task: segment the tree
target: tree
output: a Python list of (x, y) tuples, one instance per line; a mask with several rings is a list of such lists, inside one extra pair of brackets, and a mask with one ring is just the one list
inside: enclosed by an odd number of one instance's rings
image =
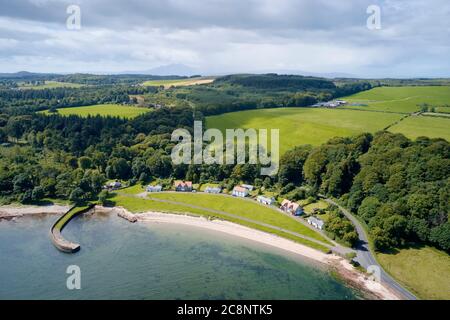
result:
[(82, 189), (81, 188), (77, 187), (70, 193), (69, 200), (74, 203), (77, 204), (79, 204), (83, 202), (84, 193)]
[(436, 244), (441, 248), (444, 250), (449, 251), (450, 249), (450, 222), (446, 222), (446, 223), (431, 230), (430, 239), (430, 241)]
[(98, 200), (101, 205), (105, 206), (108, 204), (109, 192), (107, 190), (103, 190), (99, 193)]
[(78, 161), (79, 167), (84, 170), (86, 170), (92, 168), (93, 161), (92, 160), (92, 159), (86, 156), (82, 156), (84, 157), (80, 157)]
[(40, 186), (36, 186), (32, 191), (32, 200), (34, 201), (38, 201), (45, 197), (45, 193), (44, 188)]
[(2, 128), (0, 128), (0, 143), (2, 143), (7, 142), (7, 138), (8, 138), (6, 133), (4, 129)]

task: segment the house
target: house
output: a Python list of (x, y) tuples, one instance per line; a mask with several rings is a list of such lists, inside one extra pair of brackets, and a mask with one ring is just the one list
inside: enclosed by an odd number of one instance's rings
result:
[(154, 186), (149, 186), (151, 185), (147, 186), (146, 191), (149, 192), (153, 193), (154, 192), (161, 192), (162, 190), (162, 186), (158, 185)]
[(274, 198), (273, 197), (271, 198), (263, 196), (258, 196), (257, 199), (258, 202), (266, 205), (272, 205), (276, 202)]
[(232, 195), (238, 197), (247, 197), (249, 195), (249, 191), (248, 189), (241, 186), (237, 186), (233, 188)]
[(254, 187), (253, 185), (243, 184), (240, 186), (249, 190), (249, 191), (253, 191)]
[(297, 203), (284, 199), (280, 207), (281, 210), (295, 216), (300, 216), (302, 213), (303, 215), (303, 208)]
[(174, 187), (177, 192), (192, 192), (193, 188), (192, 183), (191, 181), (184, 181), (178, 180), (174, 182)]
[(213, 194), (217, 194), (221, 193), (222, 189), (219, 187), (207, 187), (204, 192), (207, 193)]
[(309, 224), (320, 230), (323, 230), (324, 225), (324, 221), (321, 220), (321, 219), (314, 217), (309, 217), (307, 220)]
[(121, 188), (122, 187), (122, 183), (118, 181), (114, 181), (109, 183), (105, 186), (103, 187), (106, 189), (113, 190), (117, 190)]

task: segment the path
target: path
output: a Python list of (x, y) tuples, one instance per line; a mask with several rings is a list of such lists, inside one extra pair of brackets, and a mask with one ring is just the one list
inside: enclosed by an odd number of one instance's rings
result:
[(354, 225), (358, 234), (359, 238), (359, 242), (356, 249), (357, 253), (356, 260), (366, 269), (370, 266), (375, 266), (379, 268), (380, 272), (381, 282), (387, 285), (394, 290), (399, 293), (404, 297), (409, 300), (415, 300), (417, 299), (413, 294), (403, 287), (387, 273), (377, 261), (375, 256), (370, 249), (368, 236), (365, 229), (356, 217), (351, 214), (348, 210), (329, 198), (327, 198), (323, 195), (318, 195), (321, 197), (328, 203), (336, 206)]

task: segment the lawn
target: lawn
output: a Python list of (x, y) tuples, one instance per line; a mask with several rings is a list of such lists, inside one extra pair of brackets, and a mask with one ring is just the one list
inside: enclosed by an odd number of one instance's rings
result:
[(206, 122), (208, 128), (215, 128), (220, 129), (223, 133), (227, 129), (242, 128), (246, 129), (250, 128), (261, 129), (280, 129), (280, 155), (297, 145), (310, 144), (316, 146), (324, 143), (330, 139), (337, 136), (342, 137), (350, 136), (365, 132), (369, 132), (373, 133), (377, 131), (382, 130), (402, 118), (401, 114), (344, 110), (340, 110), (316, 108), (277, 108), (275, 109), (267, 109), (236, 112), (215, 116), (207, 117)]
[(20, 88), (25, 89), (38, 89), (36, 90), (42, 89), (63, 88), (79, 88), (84, 86), (86, 85), (81, 84), (65, 82), (51, 81), (45, 81), (45, 84), (37, 85), (22, 84), (21, 83)]
[[(65, 108), (58, 109), (58, 114), (64, 116), (77, 115), (83, 117), (94, 116), (98, 115), (106, 117), (107, 116), (117, 117), (130, 119), (151, 111), (151, 109), (128, 106), (113, 104), (103, 104), (101, 105), (96, 105), (79, 107)], [(42, 112), (48, 115), (52, 114), (47, 110)]]
[(328, 243), (326, 239), (319, 234), (295, 220), (269, 207), (260, 205), (254, 201), (248, 200), (244, 200), (228, 196), (220, 195), (178, 193), (160, 193), (149, 195), (153, 198), (180, 202), (205, 208), (222, 211), (235, 215), (275, 226), (307, 236), (323, 242)]
[(397, 124), (388, 129), (389, 131), (397, 133), (401, 133), (411, 139), (414, 139), (420, 136), (426, 136), (432, 138), (443, 138), (450, 142), (450, 119), (445, 118), (441, 117), (425, 116), (410, 116)]
[(368, 106), (345, 106), (349, 108), (373, 111), (383, 111), (405, 113), (413, 113), (421, 110), (420, 105), (426, 103), (430, 106), (438, 107), (450, 104), (450, 86), (406, 86), (402, 87), (379, 87), (342, 98), (342, 99), (354, 104), (364, 104)]
[(64, 215), (61, 220), (59, 220), (55, 227), (57, 230), (62, 231), (62, 230), (68, 221), (72, 219), (72, 217), (89, 208), (89, 206), (83, 206), (79, 207), (75, 207)]
[[(114, 201), (117, 206), (122, 206), (134, 213), (139, 213), (149, 211), (153, 211), (180, 214), (190, 214), (196, 216), (201, 216), (215, 218), (225, 220), (259, 230), (280, 236), (301, 244), (314, 248), (323, 252), (329, 252), (328, 248), (314, 242), (274, 229), (256, 224), (243, 220), (227, 216), (209, 212), (209, 211), (194, 208), (177, 204), (164, 203), (127, 195), (118, 194), (109, 200)], [(152, 194), (153, 197), (156, 194)], [(323, 241), (327, 243), (326, 240)]]
[(315, 202), (304, 206), (303, 208), (306, 213), (310, 214), (312, 213), (314, 209), (326, 209), (329, 207), (328, 203), (323, 200), (319, 200), (318, 202)]
[(202, 78), (189, 78), (185, 79), (165, 80), (157, 80), (147, 81), (142, 84), (145, 86), (163, 86), (167, 89), (171, 87), (191, 86), (193, 85), (208, 84), (213, 82), (215, 78), (206, 78), (200, 77)]
[(399, 250), (397, 254), (377, 254), (378, 260), (384, 268), (398, 280), (421, 298), (426, 299), (441, 299), (450, 300), (450, 256), (446, 253), (430, 247), (422, 247), (420, 248), (411, 248)]

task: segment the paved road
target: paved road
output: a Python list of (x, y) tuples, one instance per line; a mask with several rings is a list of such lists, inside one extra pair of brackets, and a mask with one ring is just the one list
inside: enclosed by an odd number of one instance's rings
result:
[(359, 236), (359, 242), (357, 248), (357, 256), (356, 260), (366, 269), (370, 266), (377, 266), (380, 270), (380, 274), (381, 282), (387, 285), (395, 291), (400, 294), (406, 299), (411, 300), (416, 300), (417, 298), (413, 294), (403, 287), (395, 280), (388, 274), (387, 274), (381, 266), (377, 261), (371, 251), (370, 251), (368, 238), (367, 234), (365, 230), (361, 224), (348, 210), (341, 206), (333, 200), (329, 199), (322, 195), (319, 195), (324, 198), (324, 200), (330, 204), (337, 206), (341, 211), (354, 225)]

